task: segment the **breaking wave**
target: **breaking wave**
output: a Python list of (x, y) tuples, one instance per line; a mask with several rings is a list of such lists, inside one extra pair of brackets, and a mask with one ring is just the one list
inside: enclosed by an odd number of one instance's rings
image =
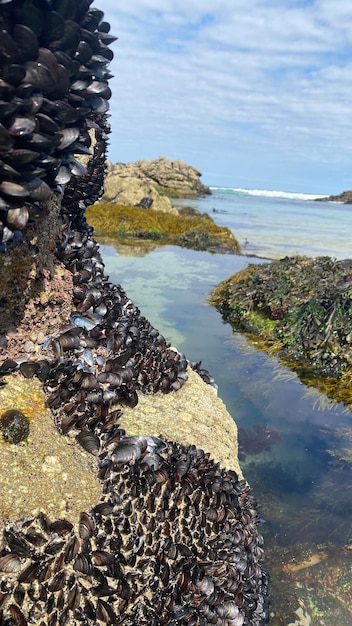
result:
[(293, 200), (313, 200), (326, 197), (326, 195), (312, 194), (292, 192), (279, 191), (275, 190), (264, 190), (248, 189), (240, 188), (220, 187), (216, 187), (214, 186), (209, 188), (214, 192), (219, 192), (238, 195), (263, 196), (261, 197), (281, 198)]

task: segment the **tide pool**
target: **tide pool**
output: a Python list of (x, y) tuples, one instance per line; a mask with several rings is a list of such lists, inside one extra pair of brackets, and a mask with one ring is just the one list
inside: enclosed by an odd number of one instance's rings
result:
[[(122, 285), (129, 296), (155, 327), (191, 361), (199, 361), (215, 377), (219, 395), (240, 428), (241, 466), (259, 503), (266, 548), (266, 564), (272, 575), (271, 607), (272, 613), (270, 624), (274, 626), (295, 624), (300, 601), (309, 618), (311, 626), (350, 626), (352, 618), (349, 604), (344, 599), (347, 588), (352, 588), (352, 565), (349, 548), (352, 544), (352, 415), (343, 404), (334, 404), (313, 387), (306, 387), (292, 371), (280, 364), (276, 357), (271, 358), (252, 341), (233, 331), (207, 302), (210, 292), (220, 281), (243, 268), (250, 262), (263, 263), (262, 258), (199, 252), (168, 246), (149, 250), (141, 244), (134, 255), (115, 240), (112, 245), (101, 245), (101, 251), (111, 281)], [(194, 206), (211, 214), (217, 222), (231, 227), (239, 239), (247, 236), (254, 255), (264, 248), (274, 258), (295, 252), (313, 255), (321, 248), (322, 232), (326, 233), (325, 243), (337, 241), (337, 230), (341, 238), (340, 252), (324, 245), (322, 253), (340, 258), (347, 256), (349, 228), (336, 220), (337, 210), (349, 217), (349, 208), (294, 199), (245, 197), (229, 201), (215, 195), (192, 202)], [(269, 220), (277, 234), (277, 240), (270, 239)], [(211, 213), (211, 206), (223, 208), (223, 212)], [(235, 223), (243, 223), (240, 235)], [(264, 246), (263, 231), (268, 239)]]

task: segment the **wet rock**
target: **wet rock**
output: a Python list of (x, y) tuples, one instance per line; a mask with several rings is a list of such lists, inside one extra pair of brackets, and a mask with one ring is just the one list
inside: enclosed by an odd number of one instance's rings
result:
[[(287, 257), (280, 260), (260, 265), (252, 265), (224, 281), (213, 292), (211, 301), (235, 330), (243, 331), (261, 340), (264, 347), (276, 352), (284, 362), (297, 371), (302, 378), (310, 379), (324, 391), (324, 384), (333, 399), (350, 402), (349, 398), (352, 376), (351, 326), (352, 322), (351, 296), (352, 290), (352, 260), (335, 261), (329, 257), (308, 258), (304, 257)], [(328, 386), (332, 378), (333, 384)], [(337, 386), (336, 379), (341, 382)]]
[(129, 239), (158, 240), (162, 244), (178, 245), (192, 249), (223, 253), (240, 254), (241, 250), (240, 245), (229, 228), (218, 226), (207, 214), (203, 214), (198, 211), (190, 213), (181, 209), (173, 214), (166, 212), (154, 210), (154, 206), (146, 211), (140, 207), (122, 206), (111, 203), (98, 202), (89, 207), (86, 214), (89, 222), (98, 233), (110, 233), (124, 240)]

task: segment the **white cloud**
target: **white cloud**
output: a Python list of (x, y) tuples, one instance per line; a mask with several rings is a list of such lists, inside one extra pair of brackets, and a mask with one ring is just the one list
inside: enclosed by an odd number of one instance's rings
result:
[(182, 158), (202, 170), (207, 183), (216, 175), (225, 184), (233, 184), (252, 173), (254, 188), (265, 172), (273, 178), (266, 185), (277, 186), (280, 180), (288, 187), (300, 189), (303, 174), (305, 186), (326, 193), (326, 180), (338, 192), (351, 167), (352, 123), (351, 85), (352, 71), (351, 39), (352, 4), (346, 0), (293, 1), (289, 0), (252, 0), (249, 11), (248, 0), (222, 0), (218, 2), (193, 0), (131, 0), (120, 9), (114, 0), (105, 0), (105, 15), (119, 39), (114, 48), (111, 112), (112, 133), (110, 159), (126, 161), (165, 155), (171, 158)]

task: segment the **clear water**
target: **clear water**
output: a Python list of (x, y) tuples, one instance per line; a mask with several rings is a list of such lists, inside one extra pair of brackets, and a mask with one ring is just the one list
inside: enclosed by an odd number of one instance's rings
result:
[(351, 257), (352, 249), (350, 235), (352, 231), (352, 205), (302, 200), (298, 198), (259, 196), (214, 189), (212, 195), (198, 200), (187, 200), (187, 205), (196, 207), (203, 212), (209, 213), (216, 223), (230, 228), (240, 243), (244, 254), (253, 254), (260, 257), (275, 259), (298, 254), (305, 254), (309, 256), (321, 256), (328, 255), (338, 259)]
[[(260, 504), (261, 515), (266, 519), (262, 529), (266, 539), (268, 566), (273, 572), (272, 624), (292, 624), (292, 610), (299, 596), (306, 607), (311, 606), (322, 585), (320, 572), (314, 579), (318, 566), (302, 568), (293, 576), (282, 571), (282, 563), (300, 561), (310, 554), (328, 554), (323, 560), (325, 571), (329, 571), (330, 598), (318, 619), (313, 617), (311, 624), (352, 624), (350, 609), (336, 600), (342, 584), (332, 577), (346, 567), (346, 553), (351, 567), (351, 554), (348, 549), (352, 534), (352, 467), (348, 455), (352, 458), (352, 424), (350, 412), (341, 404), (332, 405), (323, 394), (302, 384), (296, 375), (237, 333), (233, 334), (229, 325), (223, 323), (219, 313), (207, 303), (208, 294), (220, 281), (243, 268), (250, 262), (262, 263), (262, 259), (197, 252), (169, 246), (145, 253), (138, 249), (138, 256), (124, 256), (124, 249), (115, 245), (102, 245), (101, 249), (110, 280), (123, 285), (132, 300), (165, 337), (191, 360), (198, 361), (215, 376), (220, 395), (236, 422), (247, 434), (242, 468)], [(340, 232), (341, 221), (336, 219), (335, 210), (341, 210), (341, 206), (277, 198), (227, 198), (220, 194), (193, 203), (202, 210), (223, 207), (224, 212), (212, 214), (216, 221), (232, 228), (239, 239), (247, 236), (252, 253), (258, 254), (265, 248), (267, 256), (275, 257), (295, 252), (316, 255), (315, 250), (320, 249), (323, 230), (326, 242), (341, 242), (340, 249), (324, 247), (320, 253), (342, 258), (348, 247), (348, 226), (344, 225), (344, 238)], [(269, 429), (264, 450), (258, 451), (258, 431), (261, 427)], [(352, 572), (346, 582), (352, 590)], [(275, 224), (276, 239), (269, 238)], [(234, 227), (237, 222), (243, 225), (241, 232)], [(289, 591), (286, 577), (290, 576)]]

